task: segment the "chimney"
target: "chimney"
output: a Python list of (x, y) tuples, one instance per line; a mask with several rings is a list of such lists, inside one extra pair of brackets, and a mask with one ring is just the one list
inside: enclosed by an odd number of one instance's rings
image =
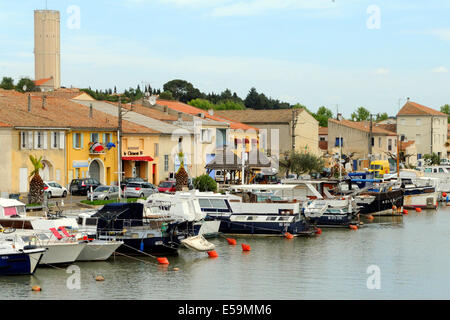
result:
[(89, 118), (93, 118), (93, 106), (91, 102), (89, 109)]
[(45, 109), (46, 107), (46, 95), (43, 95), (42, 98), (42, 109)]
[(337, 115), (337, 120), (340, 121), (342, 120), (342, 115), (343, 114), (339, 113)]
[(213, 109), (209, 109), (208, 111), (209, 115), (213, 116), (214, 114), (214, 110)]
[(32, 95), (28, 94), (28, 112), (31, 112), (31, 96)]

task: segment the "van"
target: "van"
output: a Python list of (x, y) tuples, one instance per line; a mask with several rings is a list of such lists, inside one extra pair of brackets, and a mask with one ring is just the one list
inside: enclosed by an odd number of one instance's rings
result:
[(390, 173), (390, 169), (388, 160), (377, 160), (371, 162), (369, 168), (368, 172), (374, 172), (375, 179), (376, 178), (382, 178), (384, 174), (388, 174)]

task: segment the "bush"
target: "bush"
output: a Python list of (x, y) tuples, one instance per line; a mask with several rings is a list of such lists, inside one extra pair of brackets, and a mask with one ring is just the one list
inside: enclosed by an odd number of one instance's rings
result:
[(202, 192), (209, 191), (217, 192), (217, 182), (212, 178), (208, 175), (205, 174), (193, 179), (193, 184), (195, 189), (197, 189)]

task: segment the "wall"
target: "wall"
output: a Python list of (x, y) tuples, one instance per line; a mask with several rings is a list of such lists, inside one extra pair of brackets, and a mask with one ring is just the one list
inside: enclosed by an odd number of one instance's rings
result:
[(1, 152), (0, 163), (0, 198), (2, 192), (12, 193), (13, 192), (18, 192), (12, 188), (12, 178), (13, 174), (12, 165), (12, 152), (13, 154), (12, 145), (12, 140), (13, 130), (9, 128), (0, 128), (0, 148)]
[(321, 155), (318, 145), (319, 143), (319, 139), (318, 135), (319, 127), (318, 121), (307, 112), (303, 110), (298, 116), (297, 120), (297, 124), (295, 130), (295, 148), (297, 151), (302, 153), (306, 151), (306, 152), (311, 153), (318, 156)]

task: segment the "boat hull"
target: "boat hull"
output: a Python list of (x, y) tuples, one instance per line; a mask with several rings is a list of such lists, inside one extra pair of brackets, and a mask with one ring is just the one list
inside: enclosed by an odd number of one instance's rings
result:
[(30, 275), (34, 274), (37, 266), (41, 260), (44, 254), (45, 250), (41, 249), (36, 249), (28, 252), (20, 252), (0, 255), (0, 275)]
[(123, 244), (116, 249), (116, 252), (128, 255), (142, 255), (146, 254), (157, 255), (177, 255), (178, 251), (178, 246), (170, 242), (167, 237), (152, 237), (154, 238), (132, 239), (127, 239), (121, 238), (120, 241), (123, 241)]
[(419, 208), (436, 209), (438, 205), (438, 201), (439, 193), (433, 190), (435, 189), (433, 188), (429, 189), (417, 190), (405, 190), (404, 201), (403, 208)]
[(375, 200), (370, 203), (356, 202), (356, 204), (360, 207), (359, 214), (363, 215), (385, 216), (398, 215), (397, 211), (392, 209), (394, 205), (397, 208), (401, 208), (404, 203), (404, 194), (403, 190), (391, 190), (393, 191), (381, 192), (368, 192), (367, 195), (371, 196), (375, 196)]
[(47, 248), (46, 252), (40, 262), (40, 266), (44, 265), (65, 264), (70, 264), (76, 261), (78, 257), (83, 250), (87, 245), (84, 243), (58, 243), (50, 245), (44, 245), (40, 247)]
[(103, 261), (109, 259), (112, 254), (123, 244), (123, 242), (115, 241), (94, 241), (87, 244), (81, 252), (79, 256), (77, 257), (76, 261)]
[(358, 224), (358, 220), (351, 214), (344, 215), (340, 214), (328, 214), (324, 213), (321, 217), (315, 218), (310, 218), (310, 221), (316, 225), (318, 227), (324, 227), (322, 228), (331, 227), (347, 227), (350, 225)]

